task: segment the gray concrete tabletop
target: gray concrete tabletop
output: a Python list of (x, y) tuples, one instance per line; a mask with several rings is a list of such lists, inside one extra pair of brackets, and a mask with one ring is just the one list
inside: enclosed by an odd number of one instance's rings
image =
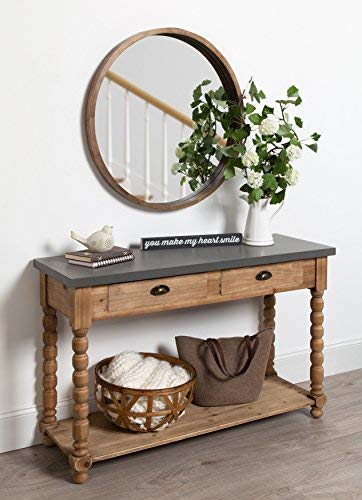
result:
[(336, 248), (279, 234), (274, 234), (275, 245), (265, 247), (256, 247), (244, 245), (236, 246), (208, 247), (203, 248), (142, 251), (138, 249), (134, 250), (135, 260), (131, 262), (117, 264), (95, 269), (69, 264), (64, 256), (58, 256), (34, 259), (33, 264), (40, 271), (55, 278), (69, 288), (78, 288), (159, 278), (245, 267), (294, 261), (335, 255)]

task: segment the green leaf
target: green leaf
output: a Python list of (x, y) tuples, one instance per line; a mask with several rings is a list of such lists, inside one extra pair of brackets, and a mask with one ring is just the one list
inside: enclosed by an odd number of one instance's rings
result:
[(265, 99), (266, 97), (265, 93), (261, 90), (260, 90), (258, 94), (259, 98), (261, 99)]
[(260, 99), (258, 95), (258, 91), (256, 86), (253, 80), (252, 80), (250, 84), (249, 92), (251, 100), (253, 101), (254, 99), (258, 101), (256, 102), (260, 102)]
[(280, 124), (277, 134), (283, 137), (290, 137), (291, 135), (291, 131), (289, 127), (283, 124), (281, 126)]
[(227, 180), (235, 176), (235, 168), (229, 164), (227, 164), (224, 171), (224, 179)]
[(292, 85), (292, 86), (288, 88), (287, 92), (287, 96), (290, 97), (298, 97), (299, 95), (299, 91), (296, 86)]
[(215, 98), (221, 100), (226, 100), (227, 98), (224, 88), (221, 86), (215, 91), (214, 96)]
[(189, 185), (192, 191), (195, 191), (198, 187), (198, 181), (194, 178), (189, 181)]
[(223, 155), (222, 148), (218, 147), (216, 151), (215, 156), (218, 161), (221, 161), (223, 157)]
[(315, 133), (312, 134), (311, 137), (314, 141), (318, 141), (321, 136), (321, 135), (315, 132)]
[(251, 128), (249, 124), (245, 125), (241, 128), (237, 129), (234, 130), (233, 138), (239, 141), (241, 141), (245, 139), (250, 136)]
[(302, 148), (300, 141), (298, 141), (295, 137), (291, 137), (293, 138), (290, 138), (290, 144), (292, 144), (298, 146), (300, 148)]
[(274, 108), (268, 107), (270, 106), (265, 105), (263, 108), (262, 113), (264, 115), (273, 114), (274, 112)]
[(249, 204), (259, 201), (263, 195), (264, 194), (262, 189), (260, 188), (254, 188), (256, 189), (252, 189), (252, 190), (249, 194), (249, 200), (248, 198)]
[(285, 190), (288, 186), (288, 184), (285, 178), (283, 177), (282, 177), (278, 179), (278, 184), (280, 188)]
[(303, 126), (303, 122), (301, 118), (296, 116), (295, 118), (294, 116), (294, 120), (296, 124), (299, 128), (302, 128)]
[(246, 183), (244, 184), (240, 187), (240, 191), (244, 192), (249, 193), (252, 191), (252, 188)]
[(318, 145), (315, 143), (311, 143), (313, 144), (306, 144), (307, 147), (316, 153), (317, 153), (318, 149)]
[(287, 153), (285, 149), (282, 149), (279, 155), (280, 162), (281, 161), (285, 163), (288, 163), (289, 161), (289, 159)]
[(212, 81), (208, 79), (204, 79), (206, 80), (203, 80), (200, 86), (206, 86), (210, 84), (211, 82)]
[(256, 108), (255, 106), (250, 103), (247, 103), (245, 107), (245, 113), (248, 114), (252, 113)]
[(273, 174), (276, 175), (283, 175), (286, 173), (287, 169), (287, 163), (284, 162), (278, 157), (274, 166), (273, 170)]
[(241, 154), (244, 154), (246, 150), (246, 149), (245, 145), (240, 144), (236, 144), (232, 147), (234, 147), (234, 151), (235, 150)]
[(256, 113), (249, 115), (249, 120), (255, 125), (259, 125), (263, 119), (264, 118), (260, 115)]
[(171, 168), (171, 170), (172, 174), (177, 175), (175, 174), (179, 173), (180, 169), (180, 164), (178, 163), (174, 163)]
[(296, 106), (297, 106), (302, 103), (302, 100), (300, 96), (299, 96), (295, 99), (286, 99), (276, 100), (277, 103), (286, 105), (288, 104), (292, 104)]
[(275, 177), (272, 173), (265, 173), (263, 177), (263, 186), (262, 186), (264, 191), (267, 189), (274, 191), (277, 189), (278, 185), (277, 181)]
[(278, 192), (273, 193), (271, 201), (271, 204), (278, 204), (282, 202), (284, 200), (286, 192), (287, 191), (283, 190)]
[(239, 155), (238, 151), (233, 148), (235, 147), (234, 145), (230, 145), (222, 148), (221, 149), (223, 155), (229, 157), (236, 157)]
[(201, 85), (199, 85), (194, 89), (193, 93), (193, 97), (194, 101), (198, 101), (202, 95)]
[(215, 105), (223, 109), (225, 109), (229, 106), (228, 105), (227, 101), (223, 100), (221, 100), (213, 98), (212, 100)]

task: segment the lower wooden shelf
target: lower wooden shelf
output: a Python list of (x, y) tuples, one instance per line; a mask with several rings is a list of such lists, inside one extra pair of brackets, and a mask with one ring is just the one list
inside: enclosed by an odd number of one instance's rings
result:
[[(178, 422), (167, 429), (156, 433), (131, 433), (123, 431), (106, 420), (100, 412), (94, 413), (89, 416), (90, 425), (89, 446), (89, 451), (94, 463), (103, 460), (174, 442), (231, 427), (309, 406), (313, 403), (307, 391), (276, 376), (265, 378), (263, 389), (259, 400), (253, 403), (238, 405), (218, 407), (199, 407), (193, 405), (187, 409), (185, 415)], [(56, 427), (47, 429), (47, 433), (65, 454), (69, 455), (72, 450), (72, 417), (58, 422)]]

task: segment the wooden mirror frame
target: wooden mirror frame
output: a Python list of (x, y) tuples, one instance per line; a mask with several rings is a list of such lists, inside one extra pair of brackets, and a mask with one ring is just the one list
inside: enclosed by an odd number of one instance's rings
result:
[(166, 36), (178, 39), (190, 45), (200, 52), (210, 63), (216, 71), (229, 98), (234, 101), (238, 102), (240, 98), (240, 88), (235, 75), (229, 64), (219, 51), (205, 39), (191, 32), (176, 28), (159, 28), (138, 33), (126, 39), (114, 47), (105, 57), (97, 69), (91, 81), (86, 99), (85, 114), (85, 129), (89, 150), (94, 163), (100, 173), (111, 188), (124, 198), (131, 202), (146, 208), (163, 211), (176, 210), (190, 206), (199, 202), (211, 194), (222, 184), (225, 158), (220, 161), (212, 176), (197, 191), (175, 201), (160, 203), (147, 202), (131, 194), (120, 186), (110, 173), (101, 155), (96, 137), (95, 116), (97, 99), (101, 85), (108, 71), (118, 56), (135, 43), (144, 38), (157, 35)]

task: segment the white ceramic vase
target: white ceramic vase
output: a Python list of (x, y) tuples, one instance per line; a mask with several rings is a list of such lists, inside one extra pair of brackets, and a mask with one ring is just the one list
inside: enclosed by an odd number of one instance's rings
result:
[[(271, 222), (272, 220), (282, 207), (283, 203), (281, 203), (273, 214), (270, 214), (270, 198), (265, 198), (251, 204), (248, 204), (249, 207), (247, 219), (243, 236), (243, 243), (252, 246), (269, 246), (274, 244), (274, 242), (271, 230)], [(248, 195), (242, 194), (241, 198), (248, 203)]]

